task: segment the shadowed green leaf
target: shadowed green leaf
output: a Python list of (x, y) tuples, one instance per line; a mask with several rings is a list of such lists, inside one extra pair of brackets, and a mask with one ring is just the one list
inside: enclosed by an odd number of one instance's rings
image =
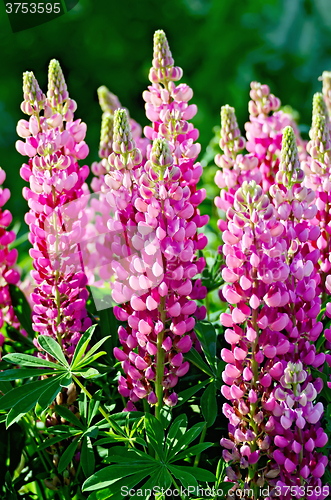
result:
[(61, 347), (57, 341), (51, 337), (49, 336), (43, 335), (39, 335), (37, 339), (40, 346), (40, 347), (54, 358), (63, 366), (67, 369), (69, 369), (69, 365), (64, 355)]

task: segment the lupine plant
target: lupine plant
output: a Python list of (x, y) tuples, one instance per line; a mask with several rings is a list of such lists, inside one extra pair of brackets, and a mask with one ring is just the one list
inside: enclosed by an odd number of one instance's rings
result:
[[(149, 74), (150, 86), (142, 93), (148, 123), (143, 130), (105, 85), (97, 89), (102, 115), (98, 158), (89, 166), (81, 164), (90, 151), (85, 141), (87, 126), (74, 116), (78, 105), (70, 97), (59, 61), (50, 61), (47, 92), (43, 93), (33, 72), (24, 72), (22, 111), (27, 117), (18, 121), (16, 150), (26, 158), (19, 172), (28, 185), (23, 189), (30, 246), (30, 273), (16, 265), (21, 238), (16, 239), (17, 226), (3, 207), (11, 194), (5, 186), (6, 166), (0, 170), (0, 348), (0, 419), (1, 441), (0, 493), (2, 499), (115, 500), (129, 498), (242, 499), (321, 500), (329, 497), (331, 414), (331, 268), (330, 245), (331, 223), (331, 171), (330, 72), (324, 71), (322, 92), (314, 94), (309, 138), (301, 134), (292, 109), (284, 106), (265, 83), (252, 82), (244, 137), (232, 105), (222, 105), (218, 148), (215, 152), (217, 225), (210, 224), (206, 173), (198, 160), (201, 149), (193, 120), (198, 106), (190, 103), (194, 91), (182, 81), (184, 71), (175, 65), (164, 31), (155, 32), (152, 65)], [(219, 249), (214, 254), (208, 244), (208, 234)]]

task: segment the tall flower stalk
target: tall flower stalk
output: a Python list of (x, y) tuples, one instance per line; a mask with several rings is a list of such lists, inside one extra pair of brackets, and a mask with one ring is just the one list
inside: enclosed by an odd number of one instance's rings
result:
[(40, 89), (37, 81), (32, 72), (25, 72), (23, 82), (24, 100), (21, 107), (23, 111), (30, 116), (29, 121), (20, 120), (17, 127), (17, 132), (25, 141), (17, 141), (16, 146), (21, 155), (29, 157), (29, 162), (23, 165), (20, 172), (23, 179), (30, 183), (30, 187), (23, 190), (23, 196), (28, 202), (30, 209), (25, 218), (30, 230), (29, 239), (33, 247), (29, 252), (33, 260), (34, 269), (31, 273), (36, 285), (32, 298), (33, 304), (33, 329), (40, 334), (54, 336), (67, 356), (71, 355), (81, 335), (91, 324), (85, 306), (88, 295), (86, 287), (87, 280), (82, 268), (79, 250), (77, 244), (87, 222), (82, 213), (84, 202), (78, 201), (88, 190), (84, 182), (90, 172), (87, 166), (79, 167), (78, 160), (86, 157), (89, 149), (84, 141), (87, 126), (79, 120), (74, 121), (73, 114), (77, 106), (69, 96), (61, 68), (57, 60), (52, 60), (49, 66), (47, 99)]
[[(122, 366), (127, 376), (120, 379), (120, 393), (125, 397), (130, 397), (127, 409), (134, 408), (132, 404), (145, 397), (150, 404), (156, 405), (155, 414), (159, 419), (163, 403), (172, 406), (177, 403), (177, 395), (173, 390), (179, 377), (184, 375), (189, 367), (182, 354), (191, 349), (195, 322), (194, 316), (204, 318), (205, 308), (198, 308), (194, 300), (204, 298), (207, 290), (201, 284), (201, 280), (191, 280), (205, 267), (204, 259), (198, 259), (196, 253), (206, 245), (206, 237), (197, 234), (197, 228), (207, 223), (208, 217), (201, 216), (197, 207), (205, 197), (205, 191), (195, 189), (202, 171), (200, 164), (193, 163), (201, 147), (193, 142), (199, 134), (186, 120), (196, 114), (196, 106), (186, 104), (192, 96), (192, 90), (186, 85), (175, 86), (173, 82), (181, 78), (182, 70), (173, 66), (173, 61), (164, 32), (158, 30), (154, 37), (154, 57), (150, 77), (153, 84), (143, 95), (146, 102), (146, 115), (153, 122), (151, 127), (145, 127), (145, 135), (154, 142), (152, 148), (147, 150), (148, 161), (137, 168), (127, 159), (136, 155), (127, 119), (123, 113), (115, 115), (115, 128), (118, 132), (118, 139), (109, 160), (116, 170), (110, 173), (106, 182), (111, 188), (109, 199), (117, 209), (112, 226), (129, 221), (127, 228), (135, 253), (140, 252), (140, 260), (135, 254), (126, 268), (122, 261), (114, 263), (115, 279), (113, 298), (119, 302), (124, 302), (129, 299), (130, 303), (117, 311), (118, 317), (128, 321), (128, 328), (119, 330), (123, 351), (116, 349), (115, 356), (122, 361)], [(123, 211), (131, 211), (131, 216), (123, 215)], [(126, 255), (130, 255), (130, 247), (127, 243)]]
[[(323, 404), (312, 404), (323, 387), (322, 379), (313, 379), (309, 367), (317, 368), (324, 363), (325, 355), (316, 353), (314, 345), (324, 326), (316, 319), (320, 311), (319, 276), (314, 267), (319, 257), (319, 250), (310, 251), (309, 243), (319, 238), (319, 228), (309, 223), (317, 214), (314, 191), (300, 185), (305, 177), (301, 168), (293, 129), (287, 126), (283, 132), (280, 162), (275, 184), (269, 189), (275, 205), (270, 204), (268, 198), (254, 182), (246, 183), (236, 192), (234, 207), (227, 210), (228, 228), (223, 234), (223, 252), (226, 256), (226, 267), (223, 271), (223, 279), (229, 283), (223, 290), (224, 297), (231, 305), (231, 314), (221, 314), (221, 321), (226, 328), (225, 337), (232, 347), (231, 351), (223, 349), (222, 356), (227, 365), (222, 379), (228, 384), (222, 388), (223, 395), (232, 402), (232, 406), (226, 403), (223, 410), (230, 420), (230, 439), (224, 438), (221, 442), (226, 449), (223, 453), (224, 459), (233, 462), (227, 471), (229, 480), (242, 481), (251, 485), (257, 495), (257, 487), (269, 484), (285, 500), (291, 498), (287, 486), (321, 487), (320, 478), (324, 471), (327, 458), (316, 452), (316, 448), (324, 445), (326, 436), (319, 423), (323, 414)], [(254, 466), (264, 454), (270, 459), (267, 467)], [(300, 483), (295, 482), (299, 474)]]

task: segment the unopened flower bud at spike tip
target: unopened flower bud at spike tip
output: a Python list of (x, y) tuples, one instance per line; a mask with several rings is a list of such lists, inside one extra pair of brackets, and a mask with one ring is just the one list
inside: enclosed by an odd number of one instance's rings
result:
[(51, 103), (53, 108), (54, 106), (52, 100), (55, 98), (57, 105), (61, 105), (68, 99), (69, 95), (67, 90), (67, 86), (65, 81), (62, 69), (58, 60), (52, 59), (50, 62), (48, 72), (48, 89), (47, 96)]
[(46, 98), (40, 88), (37, 80), (35, 77), (33, 72), (27, 72), (29, 71), (23, 73), (23, 88), (24, 100), (21, 106), (23, 112), (29, 115), (36, 113), (37, 115), (42, 108), (43, 110), (44, 103)]
[(314, 94), (313, 99), (313, 111), (312, 109), (313, 120), (316, 115), (320, 115), (324, 116), (328, 119), (329, 119), (327, 107), (325, 103), (323, 98), (323, 94), (319, 92), (318, 92)]
[(220, 136), (221, 134), (220, 146), (227, 156), (235, 156), (238, 151), (242, 150), (245, 146), (245, 139), (241, 135), (237, 120), (235, 113), (235, 109), (228, 105), (226, 105), (221, 107), (221, 129)]
[(154, 34), (154, 43), (152, 67), (149, 74), (149, 78), (152, 83), (163, 83), (166, 87), (168, 82), (180, 80), (183, 74), (182, 69), (174, 66), (174, 62), (164, 30), (157, 30)]
[(174, 62), (165, 33), (163, 30), (157, 30), (154, 34), (154, 59), (158, 60), (161, 68), (163, 67), (173, 66)]
[[(114, 137), (114, 142), (120, 143), (124, 143), (126, 144), (131, 141), (132, 143), (132, 134), (127, 111), (124, 108), (120, 108), (115, 111), (114, 118), (114, 127), (113, 131)], [(115, 150), (115, 146), (114, 144), (114, 152)]]
[(102, 86), (97, 89), (97, 92), (100, 106), (103, 112), (108, 112), (114, 114), (115, 110), (121, 107), (121, 104), (117, 96), (111, 92), (109, 90), (106, 86)]
[(286, 126), (283, 131), (282, 143), (281, 156), (281, 160), (279, 168), (279, 172), (277, 174), (277, 180), (278, 182), (290, 187), (297, 183), (302, 182), (304, 178), (304, 174), (301, 168), (300, 164), (298, 151), (295, 134), (293, 128), (290, 126)]
[(111, 152), (112, 146), (113, 136), (113, 132), (114, 118), (113, 114), (108, 112), (104, 112), (102, 118), (99, 151), (99, 158), (108, 158)]
[(323, 95), (329, 114), (331, 114), (331, 71), (324, 71), (320, 77), (319, 76), (319, 80), (322, 80), (323, 86), (322, 91)]
[(167, 140), (163, 138), (154, 140), (151, 153), (151, 160), (154, 164), (165, 168), (170, 165), (173, 161), (169, 145)]

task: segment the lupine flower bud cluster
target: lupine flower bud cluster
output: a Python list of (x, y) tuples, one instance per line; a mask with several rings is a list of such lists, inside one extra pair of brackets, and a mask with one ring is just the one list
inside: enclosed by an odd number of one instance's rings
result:
[(301, 155), (305, 156), (305, 144), (291, 115), (280, 110), (281, 101), (271, 93), (268, 85), (262, 85), (257, 82), (252, 82), (251, 86), (249, 107), (250, 119), (245, 125), (247, 140), (246, 147), (247, 151), (254, 154), (259, 159), (259, 170), (262, 176), (261, 186), (266, 194), (274, 181), (277, 172), (280, 159), (279, 157), (281, 148), (282, 132), (285, 126), (292, 126), (295, 132)]
[(73, 120), (76, 103), (69, 98), (62, 71), (58, 62), (54, 60), (50, 62), (47, 99), (40, 90), (37, 82), (32, 73), (24, 74), (24, 102), (21, 108), (31, 115), (29, 121), (19, 120), (16, 132), (26, 141), (17, 141), (16, 146), (21, 155), (29, 157), (29, 162), (21, 167), (21, 177), (31, 185), (23, 189), (23, 196), (28, 202), (30, 210), (26, 215), (25, 219), (30, 229), (29, 239), (33, 247), (29, 252), (33, 260), (34, 269), (31, 274), (37, 286), (32, 296), (33, 304), (33, 329), (40, 334), (55, 336), (66, 353), (70, 357), (81, 334), (91, 325), (91, 321), (87, 316), (85, 305), (88, 295), (86, 287), (87, 279), (82, 269), (77, 244), (87, 222), (82, 211), (84, 207), (84, 197), (80, 204), (80, 197), (89, 190), (84, 182), (90, 172), (87, 166), (79, 167), (78, 160), (86, 157), (89, 149), (84, 141), (87, 126), (79, 120)]
[(319, 79), (322, 80), (322, 85), (323, 83), (322, 89), (324, 100), (327, 107), (328, 113), (330, 116), (331, 114), (331, 72), (329, 71), (324, 71)]
[[(113, 153), (113, 139), (114, 115), (121, 105), (117, 97), (108, 90), (106, 86), (101, 86), (98, 90), (98, 94), (100, 106), (103, 112), (102, 119), (99, 153), (100, 161), (92, 163), (91, 168), (94, 175), (90, 186), (96, 195), (92, 197), (90, 219), (94, 219), (94, 224), (89, 224), (89, 238), (92, 243), (93, 251), (86, 252), (87, 267), (94, 272), (88, 273), (89, 283), (99, 287), (104, 286), (104, 280), (109, 280), (112, 274), (111, 263), (111, 255), (110, 250), (112, 242), (112, 235), (107, 225), (110, 213), (109, 205), (106, 199), (107, 194), (110, 188), (105, 181), (106, 174), (114, 169), (108, 161), (108, 157)], [(148, 140), (140, 137), (142, 130), (140, 125), (131, 118), (130, 123), (133, 133), (145, 157)], [(95, 280), (97, 274), (99, 279)]]
[[(127, 408), (134, 409), (134, 403), (143, 398), (159, 407), (163, 402), (171, 406), (177, 403), (177, 395), (173, 390), (179, 377), (187, 372), (189, 365), (183, 358), (183, 353), (189, 351), (195, 338), (193, 331), (196, 318), (204, 318), (205, 308), (199, 308), (193, 299), (204, 299), (207, 289), (201, 285), (201, 280), (192, 279), (204, 269), (205, 261), (196, 257), (197, 251), (203, 249), (207, 242), (205, 236), (197, 234), (197, 229), (207, 223), (208, 217), (202, 217), (197, 207), (205, 197), (205, 190), (197, 190), (196, 185), (202, 172), (200, 164), (193, 164), (201, 146), (193, 143), (199, 134), (187, 120), (196, 114), (196, 106), (186, 104), (193, 94), (188, 85), (175, 86), (173, 82), (181, 77), (182, 71), (173, 67), (173, 61), (164, 32), (155, 33), (153, 67), (149, 75), (154, 84), (143, 95), (146, 102), (146, 115), (153, 122), (152, 127), (145, 127), (145, 135), (154, 142), (147, 152), (148, 160), (143, 166), (136, 165), (141, 159), (133, 143), (124, 113), (115, 117), (113, 153), (108, 159), (114, 169), (105, 180), (111, 188), (108, 198), (112, 206), (117, 208), (114, 218), (109, 221), (109, 226), (125, 235), (126, 243), (111, 246), (119, 258), (114, 263), (115, 279), (113, 299), (125, 304), (114, 311), (119, 319), (128, 321), (128, 328), (120, 327), (119, 334), (123, 349), (115, 349), (115, 356), (121, 361), (126, 377), (121, 377), (119, 390), (122, 395), (130, 398)], [(131, 259), (124, 258), (133, 253)]]
[[(296, 483), (298, 475), (305, 486), (318, 487), (328, 459), (315, 451), (327, 438), (319, 423), (323, 414), (323, 404), (312, 404), (323, 385), (321, 379), (314, 380), (307, 369), (320, 367), (325, 361), (325, 354), (317, 354), (314, 345), (324, 327), (317, 319), (321, 305), (319, 284), (321, 280), (315, 268), (320, 250), (312, 250), (311, 245), (319, 236), (321, 230), (310, 222), (317, 214), (314, 191), (301, 185), (305, 175), (301, 168), (293, 129), (287, 126), (283, 132), (279, 169), (276, 178), (278, 183), (269, 188), (274, 204), (253, 181), (244, 184), (236, 191), (234, 206), (227, 211), (227, 229), (223, 233), (223, 253), (226, 257), (226, 266), (221, 273), (227, 284), (222, 292), (232, 311), (221, 315), (221, 322), (226, 327), (225, 338), (231, 345), (231, 351), (223, 348), (222, 357), (227, 364), (223, 377), (225, 384), (221, 392), (232, 404), (225, 403), (223, 411), (230, 421), (229, 428), (230, 439), (224, 437), (221, 443), (225, 448), (223, 454), (225, 461), (233, 461), (227, 471), (229, 480), (249, 482), (253, 488), (267, 483), (272, 487), (278, 487), (284, 500), (292, 498), (285, 488)], [(259, 468), (259, 458), (264, 454), (270, 459), (267, 466)], [(313, 498), (325, 498), (322, 493)]]
[[(320, 250), (320, 260), (318, 267), (321, 273), (322, 281), (321, 285), (323, 293), (323, 299), (325, 299), (326, 293), (331, 293), (331, 287), (328, 283), (331, 266), (329, 242), (331, 230), (331, 217), (330, 213), (331, 195), (331, 172), (330, 168), (331, 162), (331, 148), (330, 129), (331, 125), (327, 109), (321, 93), (315, 93), (313, 100), (313, 107), (312, 126), (310, 130), (310, 140), (307, 145), (307, 150), (310, 156), (303, 164), (303, 169), (306, 175), (305, 182), (305, 186), (312, 188), (315, 191), (317, 212), (316, 216), (315, 223), (320, 229), (320, 235), (314, 246)], [(327, 307), (327, 314), (331, 314), (331, 310)]]
[(248, 154), (244, 155), (238, 152), (243, 150), (246, 143), (245, 139), (241, 136), (236, 117), (234, 108), (227, 105), (221, 108), (221, 136), (219, 144), (224, 153), (215, 156), (215, 163), (222, 170), (218, 170), (215, 176), (215, 182), (221, 190), (220, 196), (215, 198), (215, 205), (221, 210), (226, 212), (228, 208), (233, 206), (235, 191), (246, 181), (254, 180), (259, 184), (262, 179), (261, 173), (258, 169), (258, 159), (252, 154)]

